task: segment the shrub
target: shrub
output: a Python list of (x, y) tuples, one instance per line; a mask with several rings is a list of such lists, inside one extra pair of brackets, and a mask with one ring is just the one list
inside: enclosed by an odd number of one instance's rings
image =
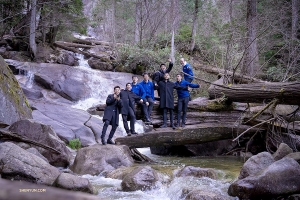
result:
[(79, 139), (80, 138), (78, 138), (70, 140), (68, 145), (66, 145), (72, 149), (76, 149), (76, 150), (81, 148), (81, 143)]

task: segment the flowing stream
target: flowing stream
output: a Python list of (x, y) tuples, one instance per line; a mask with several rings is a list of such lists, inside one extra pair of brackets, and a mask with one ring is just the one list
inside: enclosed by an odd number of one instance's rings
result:
[[(229, 186), (237, 177), (243, 164), (242, 158), (232, 157), (182, 157), (160, 156), (151, 154), (150, 148), (140, 148), (139, 151), (153, 160), (156, 163), (150, 165), (154, 169), (158, 171), (163, 181), (158, 183), (155, 187), (150, 190), (145, 191), (123, 192), (121, 189), (121, 180), (106, 178), (101, 174), (97, 176), (83, 175), (83, 177), (89, 179), (98, 192), (99, 197), (107, 199), (120, 199), (125, 200), (129, 199), (146, 200), (174, 200), (185, 199), (186, 195), (184, 191), (193, 190), (198, 190), (224, 197), (228, 199), (236, 199), (238, 198), (228, 196), (227, 191)], [(205, 177), (200, 178), (188, 176), (186, 177), (178, 177), (173, 175), (185, 166), (191, 166), (205, 168), (212, 168), (217, 171), (218, 176), (217, 180), (212, 179)], [(104, 89), (93, 94), (88, 99), (80, 101), (75, 105), (73, 107), (85, 110), (90, 107), (94, 106), (99, 103), (104, 103), (109, 91)], [(81, 56), (79, 56), (81, 67), (92, 71)], [(142, 133), (143, 131), (143, 127), (141, 122), (137, 122), (136, 127), (137, 132)], [(94, 83), (98, 84), (100, 80), (95, 77), (95, 80), (90, 80), (91, 87), (95, 87)], [(123, 129), (123, 126), (118, 127)]]

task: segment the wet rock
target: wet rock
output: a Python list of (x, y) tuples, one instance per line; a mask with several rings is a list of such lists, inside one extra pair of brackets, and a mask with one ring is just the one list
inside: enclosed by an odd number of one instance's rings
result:
[(71, 154), (69, 150), (67, 148), (64, 142), (59, 139), (56, 134), (53, 130), (49, 125), (45, 125), (34, 120), (28, 119), (26, 120), (21, 120), (17, 122), (16, 122), (9, 127), (9, 131), (14, 132), (18, 135), (48, 146), (53, 148), (60, 152), (60, 154), (57, 153), (51, 150), (42, 148), (40, 146), (38, 149), (41, 154), (47, 158), (50, 164), (55, 166), (62, 167), (66, 167), (69, 165), (70, 161)]
[(94, 59), (89, 59), (88, 62), (89, 66), (91, 66), (91, 68), (96, 69), (103, 71), (113, 71), (113, 67), (110, 63), (104, 62), (100, 61), (102, 60)]
[(220, 195), (221, 194), (217, 194), (210, 192), (200, 190), (196, 190), (194, 191), (193, 191), (189, 193), (188, 194), (185, 199), (188, 200), (227, 200), (230, 198)]
[(30, 118), (32, 118), (32, 112), (29, 105), (27, 100), (21, 88), (20, 87), (18, 82), (11, 71), (6, 63), (0, 55), (0, 108), (1, 112), (0, 119), (1, 122), (7, 124), (11, 124), (21, 119)]
[(176, 176), (179, 177), (192, 176), (200, 178), (203, 177), (207, 177), (213, 179), (217, 179), (217, 174), (215, 170), (208, 168), (204, 168), (189, 166), (187, 166), (180, 170)]
[(246, 161), (242, 168), (239, 176), (238, 179), (242, 179), (248, 176), (257, 174), (258, 173), (270, 165), (275, 161), (271, 154), (267, 152), (263, 152), (253, 156)]
[(35, 183), (47, 185), (52, 185), (59, 175), (60, 173), (58, 169), (52, 166), (45, 161), (39, 157), (33, 154), (26, 151), (14, 144), (9, 142), (0, 143), (0, 159), (1, 177), (5, 179), (18, 180), (22, 180)]
[(61, 188), (74, 191), (79, 191), (93, 194), (93, 188), (91, 184), (88, 179), (80, 177), (67, 173), (61, 173), (53, 185), (59, 188)]
[(25, 95), (28, 99), (39, 99), (43, 97), (43, 95), (41, 91), (30, 88), (22, 87), (22, 89)]
[(86, 174), (97, 175), (101, 173), (106, 174), (120, 167), (125, 166), (125, 167), (133, 165), (134, 162), (131, 156), (130, 150), (127, 146), (115, 145), (104, 145), (96, 144), (91, 146), (79, 149), (76, 156), (73, 165), (69, 168), (74, 172), (81, 175)]
[(149, 166), (142, 166), (134, 169), (133, 171), (126, 175), (122, 181), (121, 186), (123, 191), (128, 191), (145, 190), (153, 188), (158, 180), (158, 175), (156, 171), (154, 170)]
[(276, 152), (273, 154), (274, 160), (279, 160), (283, 158), (285, 156), (293, 152), (293, 151), (287, 144), (283, 143), (281, 143), (278, 148)]
[(62, 64), (68, 65), (70, 66), (74, 66), (76, 64), (76, 60), (74, 56), (74, 53), (72, 53), (65, 51), (61, 51), (59, 57), (58, 55), (57, 63)]
[(238, 180), (231, 184), (228, 190), (228, 194), (232, 196), (236, 196), (242, 199), (255, 199), (259, 198), (261, 199), (275, 197), (283, 195), (296, 194), (300, 192), (300, 166), (294, 159), (290, 158), (284, 158), (277, 161), (265, 168), (255, 175), (252, 175), (240, 180)]
[(99, 200), (100, 198), (94, 195), (89, 194), (80, 192), (73, 191), (69, 191), (57, 188), (46, 186), (45, 185), (28, 183), (28, 182), (13, 181), (2, 179), (0, 179), (1, 191), (1, 195), (0, 199), (3, 200), (65, 200), (69, 199), (76, 200)]

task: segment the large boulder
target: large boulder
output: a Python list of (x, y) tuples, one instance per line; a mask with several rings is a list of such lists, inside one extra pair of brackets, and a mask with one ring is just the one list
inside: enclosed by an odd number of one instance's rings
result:
[(133, 165), (134, 162), (129, 149), (127, 146), (113, 145), (104, 145), (96, 144), (91, 146), (79, 149), (75, 158), (73, 165), (70, 166), (70, 169), (74, 172), (81, 175), (86, 174), (97, 175), (101, 173), (106, 174), (118, 168), (123, 166), (127, 167)]
[(228, 190), (228, 194), (232, 196), (236, 196), (242, 199), (255, 199), (260, 198), (260, 199), (280, 196), (283, 195), (296, 194), (300, 192), (300, 165), (294, 159), (290, 158), (284, 158), (277, 161), (262, 170), (258, 174), (249, 176), (243, 179), (235, 181), (233, 184), (231, 184)]
[(270, 153), (266, 152), (263, 152), (253, 156), (246, 161), (242, 168), (239, 176), (238, 179), (242, 179), (248, 176), (257, 174), (258, 173), (276, 161), (274, 160), (273, 156)]
[(2, 179), (0, 179), (1, 191), (1, 193), (0, 200), (56, 200), (65, 200), (69, 199), (76, 200), (97, 200), (101, 199), (97, 196), (81, 192), (71, 191), (69, 191), (61, 189), (43, 185), (38, 184), (34, 184), (26, 182), (18, 181), (14, 181)]
[(100, 137), (102, 129), (103, 122), (98, 118), (92, 116), (84, 110), (73, 108), (69, 105), (59, 103), (55, 103), (48, 101), (31, 101), (32, 105), (36, 110), (33, 111), (33, 117), (35, 120), (45, 124), (51, 125), (51, 126), (59, 137), (64, 141), (67, 142), (73, 139), (78, 138), (80, 141), (82, 146), (84, 147), (96, 144), (96, 139)]
[(229, 200), (229, 198), (220, 194), (218, 194), (211, 192), (200, 190), (195, 190), (189, 193), (188, 194), (185, 199), (186, 200)]
[(17, 135), (25, 137), (29, 139), (48, 146), (53, 148), (60, 152), (59, 154), (51, 150), (42, 148), (38, 148), (39, 152), (45, 157), (46, 157), (51, 165), (62, 167), (66, 167), (69, 165), (71, 157), (71, 153), (66, 146), (66, 144), (58, 138), (56, 134), (53, 130), (49, 125), (45, 125), (41, 123), (35, 121), (31, 119), (27, 119), (25, 120), (21, 120), (16, 122), (9, 127), (9, 131), (16, 133)]
[(74, 191), (79, 191), (93, 194), (93, 188), (91, 184), (88, 179), (80, 177), (67, 173), (61, 173), (53, 185), (59, 188), (61, 188)]
[(88, 62), (89, 66), (91, 66), (91, 68), (96, 69), (103, 71), (113, 71), (113, 67), (110, 63), (104, 62), (100, 61), (102, 60), (94, 59), (89, 59)]
[(158, 180), (158, 175), (156, 171), (149, 166), (140, 166), (142, 167), (138, 167), (125, 176), (121, 183), (122, 190), (124, 191), (128, 191), (145, 190), (153, 188)]
[(200, 178), (203, 177), (207, 177), (213, 179), (217, 179), (217, 174), (215, 170), (208, 168), (204, 168), (189, 166), (187, 166), (180, 170), (176, 176), (179, 177), (192, 176)]
[(22, 180), (35, 183), (47, 185), (52, 185), (60, 174), (59, 170), (52, 166), (42, 159), (34, 154), (30, 153), (14, 144), (9, 142), (0, 143), (0, 161), (1, 177), (5, 179)]
[(7, 124), (11, 124), (21, 119), (30, 118), (32, 118), (32, 112), (27, 100), (24, 94), (12, 72), (1, 56), (0, 57), (0, 111), (1, 109), (0, 121)]

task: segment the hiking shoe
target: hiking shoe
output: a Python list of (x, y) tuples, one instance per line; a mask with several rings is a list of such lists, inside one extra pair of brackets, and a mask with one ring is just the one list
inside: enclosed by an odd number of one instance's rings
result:
[(181, 127), (185, 127), (185, 124), (183, 122)]
[(102, 145), (106, 145), (106, 142), (103, 137), (102, 139), (101, 137), (101, 141)]
[(168, 125), (164, 124), (159, 127), (161, 128), (166, 128), (167, 126)]
[(132, 134), (135, 135), (133, 134), (137, 135), (139, 133), (134, 132), (130, 133)]
[(107, 139), (107, 144), (115, 144), (115, 142), (113, 142), (110, 138), (108, 141)]

